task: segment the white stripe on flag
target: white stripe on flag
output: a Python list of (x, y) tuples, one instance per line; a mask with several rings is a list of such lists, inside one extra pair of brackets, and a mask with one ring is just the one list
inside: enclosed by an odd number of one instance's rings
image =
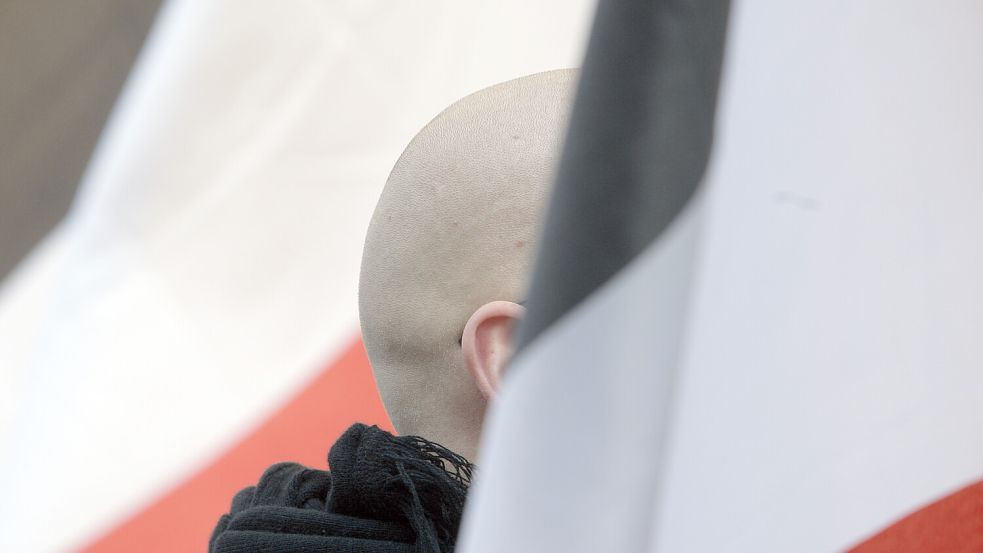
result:
[(707, 178), (705, 221), (693, 307), (675, 403), (656, 552), (839, 552), (921, 506), (983, 477), (983, 216), (983, 105), (983, 73), (978, 57), (983, 48), (983, 3), (952, 1), (930, 3), (747, 2), (734, 5), (721, 94), (715, 154)]

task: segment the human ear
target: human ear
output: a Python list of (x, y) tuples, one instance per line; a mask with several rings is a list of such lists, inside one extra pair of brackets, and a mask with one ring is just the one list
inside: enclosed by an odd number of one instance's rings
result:
[(511, 335), (514, 325), (523, 315), (524, 309), (521, 305), (508, 301), (494, 301), (482, 305), (472, 314), (465, 327), (461, 342), (465, 363), (479, 390), (487, 400), (491, 400), (496, 396), (501, 378), (512, 354)]

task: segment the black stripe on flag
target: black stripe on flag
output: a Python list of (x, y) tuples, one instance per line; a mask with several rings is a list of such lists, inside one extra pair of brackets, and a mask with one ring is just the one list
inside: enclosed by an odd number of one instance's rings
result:
[(701, 182), (710, 153), (729, 2), (725, 0), (660, 1), (642, 0), (602, 0), (598, 6), (551, 202), (547, 215), (528, 298), (528, 312), (518, 331), (517, 346), (521, 349), (626, 265), (645, 248), (678, 216)]

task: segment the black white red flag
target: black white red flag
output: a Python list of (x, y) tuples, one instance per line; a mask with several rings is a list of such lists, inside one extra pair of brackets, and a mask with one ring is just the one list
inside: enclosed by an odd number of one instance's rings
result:
[(896, 3), (754, 2), (609, 0), (599, 6), (536, 268), (516, 355), (486, 430), (482, 465), (464, 524), (463, 552), (594, 552), (979, 551), (983, 546), (983, 388), (981, 321), (983, 317), (983, 219), (977, 214), (983, 202), (983, 76), (975, 56), (983, 46), (983, 8), (968, 2), (902, 6)]

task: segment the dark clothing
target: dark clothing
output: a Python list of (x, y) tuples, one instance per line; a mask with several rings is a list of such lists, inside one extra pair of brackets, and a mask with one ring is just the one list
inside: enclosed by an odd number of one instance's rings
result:
[(461, 515), (473, 468), (467, 460), (443, 447), (418, 437), (397, 437), (376, 427), (357, 424), (346, 431), (332, 447), (328, 456), (331, 472), (313, 469), (294, 463), (281, 463), (268, 468), (256, 486), (243, 489), (233, 499), (230, 513), (221, 517), (209, 542), (209, 553), (328, 553), (338, 551), (348, 553), (447, 553), (453, 551)]

